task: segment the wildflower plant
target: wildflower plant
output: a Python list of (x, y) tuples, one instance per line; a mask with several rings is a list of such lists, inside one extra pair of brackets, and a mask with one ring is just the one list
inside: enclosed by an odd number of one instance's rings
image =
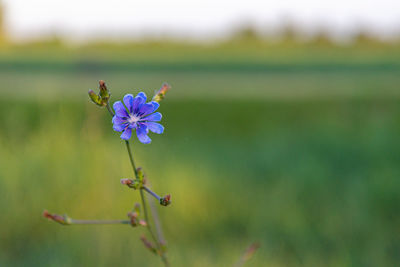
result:
[[(117, 220), (79, 220), (73, 219), (66, 215), (53, 214), (45, 210), (42, 215), (48, 219), (63, 225), (88, 224), (125, 224), (134, 227), (145, 227), (150, 235), (151, 241), (144, 234), (140, 238), (146, 248), (155, 254), (160, 256), (165, 266), (169, 266), (169, 262), (166, 254), (167, 246), (162, 231), (156, 208), (152, 199), (154, 197), (161, 206), (167, 206), (171, 204), (171, 196), (168, 194), (162, 197), (151, 190), (149, 184), (148, 180), (142, 168), (136, 167), (129, 141), (135, 131), (138, 140), (144, 144), (148, 144), (152, 142), (148, 135), (150, 131), (157, 134), (163, 134), (164, 128), (160, 123), (162, 116), (160, 112), (156, 112), (160, 105), (160, 101), (164, 99), (166, 93), (171, 87), (167, 84), (163, 84), (161, 88), (156, 92), (151, 101), (147, 102), (147, 97), (143, 92), (139, 92), (135, 97), (131, 94), (125, 95), (122, 101), (118, 101), (114, 103), (112, 109), (109, 102), (111, 95), (104, 81), (99, 81), (99, 92), (97, 95), (93, 90), (89, 90), (89, 96), (93, 103), (101, 107), (106, 107), (112, 118), (113, 128), (116, 132), (121, 132), (120, 138), (124, 140), (134, 175), (134, 178), (125, 178), (120, 180), (121, 184), (138, 191), (141, 199), (141, 205), (137, 202), (131, 211), (127, 213), (127, 219)], [(149, 214), (152, 214), (153, 222), (149, 220)], [(145, 194), (148, 194), (149, 198), (145, 198)]]
[(130, 94), (125, 95), (123, 99), (124, 104), (120, 101), (115, 102), (113, 106), (115, 113), (112, 120), (114, 130), (122, 133), (120, 137), (125, 140), (129, 140), (131, 138), (132, 132), (135, 128), (138, 140), (144, 144), (149, 144), (151, 141), (147, 134), (151, 131), (158, 134), (162, 134), (164, 130), (163, 126), (157, 122), (161, 120), (162, 116), (160, 112), (153, 113), (159, 108), (159, 103), (155, 101), (145, 103), (147, 99), (146, 95), (141, 91), (135, 98)]

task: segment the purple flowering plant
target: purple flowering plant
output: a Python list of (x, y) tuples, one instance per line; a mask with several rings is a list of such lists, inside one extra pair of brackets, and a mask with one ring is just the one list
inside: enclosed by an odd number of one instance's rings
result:
[(152, 141), (148, 136), (149, 131), (159, 134), (162, 134), (164, 130), (163, 126), (157, 122), (161, 120), (162, 116), (160, 112), (155, 112), (159, 107), (159, 102), (153, 101), (146, 103), (147, 98), (145, 93), (141, 92), (135, 97), (131, 94), (124, 95), (123, 102), (119, 101), (115, 102), (113, 106), (115, 113), (112, 120), (113, 124), (113, 129), (118, 132), (122, 132), (120, 137), (125, 140), (130, 140), (133, 130), (136, 130), (137, 137), (141, 143), (148, 144)]
[[(104, 81), (99, 81), (99, 92), (97, 95), (93, 90), (89, 90), (89, 96), (93, 103), (101, 107), (106, 107), (112, 118), (113, 129), (118, 132), (122, 132), (120, 138), (124, 140), (133, 171), (134, 177), (121, 179), (120, 182), (128, 187), (139, 191), (142, 204), (136, 203), (131, 211), (127, 213), (127, 219), (119, 220), (81, 220), (73, 219), (66, 215), (53, 214), (45, 210), (42, 215), (48, 219), (63, 225), (86, 224), (125, 224), (134, 227), (142, 226), (146, 228), (151, 238), (149, 241), (144, 234), (140, 238), (146, 248), (160, 257), (165, 266), (169, 266), (169, 262), (166, 254), (167, 248), (161, 227), (161, 223), (158, 219), (157, 210), (153, 200), (156, 199), (161, 206), (167, 206), (171, 204), (171, 197), (169, 194), (161, 197), (150, 189), (149, 182), (142, 168), (136, 167), (129, 141), (132, 136), (132, 132), (136, 132), (136, 136), (141, 143), (146, 144), (152, 143), (148, 132), (160, 134), (164, 132), (164, 127), (158, 123), (162, 117), (161, 113), (156, 111), (160, 106), (159, 102), (164, 99), (166, 93), (171, 87), (165, 83), (155, 94), (151, 101), (146, 104), (147, 98), (143, 92), (139, 92), (135, 97), (131, 94), (124, 95), (123, 101), (116, 101), (113, 105), (113, 110), (109, 103), (111, 95)], [(151, 223), (149, 213), (153, 219)]]
[[(66, 215), (53, 214), (45, 210), (42, 215), (48, 219), (65, 226), (81, 224), (92, 224), (96, 225), (103, 224), (122, 224), (147, 228), (151, 241), (143, 234), (140, 238), (144, 246), (154, 254), (159, 256), (165, 266), (169, 266), (169, 261), (167, 257), (167, 244), (162, 232), (161, 225), (155, 204), (154, 199), (162, 206), (167, 206), (171, 204), (171, 195), (168, 194), (163, 197), (161, 197), (150, 189), (149, 181), (141, 167), (136, 167), (129, 141), (132, 137), (133, 132), (136, 132), (137, 139), (143, 144), (147, 144), (151, 143), (149, 132), (160, 134), (164, 133), (164, 128), (160, 123), (162, 116), (160, 112), (156, 112), (170, 87), (166, 82), (155, 94), (151, 101), (146, 103), (147, 99), (145, 93), (139, 92), (135, 97), (131, 94), (125, 95), (122, 101), (116, 101), (111, 109), (109, 102), (111, 96), (104, 81), (99, 81), (99, 92), (97, 95), (93, 90), (89, 90), (89, 96), (93, 103), (101, 107), (106, 107), (112, 118), (113, 129), (118, 132), (121, 132), (120, 138), (124, 140), (133, 171), (134, 177), (121, 179), (119, 183), (140, 192), (141, 204), (135, 203), (132, 210), (128, 212), (126, 219), (106, 220), (89, 220), (73, 219)], [(247, 249), (236, 264), (233, 266), (242, 266), (246, 261), (250, 259), (255, 252), (259, 248), (259, 243), (253, 243)]]

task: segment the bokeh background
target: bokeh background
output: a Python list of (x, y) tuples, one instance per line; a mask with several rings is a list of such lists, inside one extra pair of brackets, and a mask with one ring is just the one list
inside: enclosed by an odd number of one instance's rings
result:
[(63, 227), (41, 217), (43, 209), (81, 219), (123, 219), (139, 199), (138, 193), (120, 185), (119, 179), (133, 176), (127, 154), (118, 133), (113, 132), (109, 114), (88, 101), (87, 89), (96, 89), (98, 80), (105, 79), (112, 93), (112, 101), (119, 100), (125, 94), (143, 91), (150, 96), (166, 81), (174, 87), (161, 104), (165, 133), (159, 136), (152, 134), (152, 145), (142, 145), (135, 138), (132, 143), (137, 164), (144, 168), (156, 192), (172, 195), (173, 205), (159, 210), (169, 247), (169, 256), (173, 266), (232, 266), (250, 243), (258, 241), (261, 247), (247, 266), (400, 266), (400, 13), (397, 1), (331, 1), (325, 9), (312, 0), (299, 4), (289, 0), (284, 7), (253, 1), (214, 4), (210, 1), (189, 3), (150, 1), (145, 8), (137, 3), (125, 4), (121, 1), (36, 1), (10, 0), (1, 2), (0, 34), (0, 266), (161, 266), (160, 260), (144, 248), (139, 238), (144, 229), (122, 226), (79, 226)]

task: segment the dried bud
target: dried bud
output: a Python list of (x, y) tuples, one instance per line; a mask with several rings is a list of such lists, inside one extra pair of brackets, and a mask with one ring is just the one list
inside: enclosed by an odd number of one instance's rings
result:
[(99, 89), (105, 91), (103, 90), (107, 90), (107, 88), (104, 80), (100, 80), (99, 83)]
[(43, 216), (44, 217), (48, 219), (52, 219), (54, 217), (46, 210), (44, 210), (42, 214)]
[(69, 217), (65, 215), (63, 216), (55, 214), (52, 214), (50, 213), (46, 210), (45, 209), (42, 215), (46, 218), (50, 220), (52, 220), (63, 225), (67, 225), (71, 224), (71, 221)]
[(131, 225), (134, 227), (138, 225), (138, 214), (135, 212), (130, 212), (126, 215), (130, 218)]
[(128, 186), (132, 184), (134, 181), (133, 180), (128, 178), (125, 178), (120, 180), (121, 184), (125, 185), (129, 185)]
[(164, 196), (166, 197), (160, 198), (160, 204), (164, 206), (169, 206), (167, 205), (171, 204), (171, 196), (169, 193), (168, 195)]
[(152, 101), (159, 102), (164, 99), (165, 95), (167, 92), (171, 87), (169, 84), (165, 83), (161, 86), (161, 87), (156, 93), (153, 98)]
[(141, 184), (141, 182), (136, 179), (135, 180), (127, 178), (125, 178), (120, 180), (121, 184), (126, 185), (131, 188), (136, 189), (140, 188)]
[(99, 83), (100, 96), (103, 103), (107, 104), (108, 100), (109, 100), (110, 96), (109, 92), (105, 83), (103, 80), (100, 80)]

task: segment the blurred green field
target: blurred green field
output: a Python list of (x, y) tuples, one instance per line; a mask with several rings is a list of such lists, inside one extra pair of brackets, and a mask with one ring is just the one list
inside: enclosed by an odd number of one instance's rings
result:
[(124, 218), (139, 198), (138, 193), (121, 186), (118, 179), (132, 176), (127, 154), (118, 133), (113, 132), (109, 115), (90, 103), (87, 98), (87, 89), (96, 87), (98, 79), (106, 80), (113, 94), (112, 101), (120, 99), (124, 93), (135, 93), (143, 89), (149, 96), (166, 80), (174, 86), (159, 110), (164, 114), (162, 123), (167, 129), (163, 135), (152, 134), (153, 144), (145, 145), (132, 141), (137, 164), (143, 166), (156, 192), (172, 195), (173, 205), (159, 209), (169, 246), (169, 255), (173, 266), (232, 266), (250, 242), (259, 241), (262, 246), (247, 266), (396, 266), (400, 264), (400, 138), (400, 64), (388, 57), (376, 58), (370, 62), (344, 60), (334, 63), (328, 60), (311, 63), (308, 59), (293, 63), (249, 62), (217, 63), (208, 58), (206, 63), (149, 63), (145, 69), (135, 61), (82, 65), (60, 58), (53, 64), (39, 59), (23, 61), (8, 57), (0, 61), (0, 209), (0, 266), (161, 266), (160, 260), (145, 249), (138, 239), (144, 230), (125, 226), (77, 226), (63, 227), (40, 217), (43, 209), (81, 219)]

